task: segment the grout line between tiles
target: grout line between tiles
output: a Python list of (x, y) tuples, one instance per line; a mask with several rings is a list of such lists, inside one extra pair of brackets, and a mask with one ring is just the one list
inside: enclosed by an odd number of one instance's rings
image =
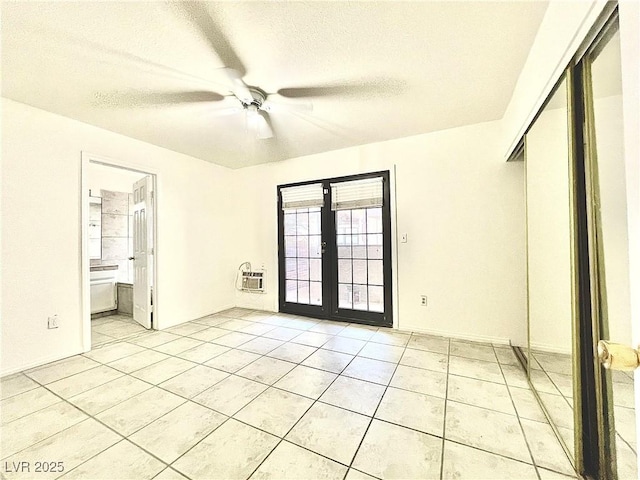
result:
[(444, 472), (444, 457), (446, 437), (446, 419), (448, 399), (448, 395), (449, 379), (450, 371), (451, 349), (451, 341), (450, 339), (448, 344), (447, 361), (447, 365), (445, 391), (445, 398), (443, 410), (443, 421), (441, 450), (440, 463), (440, 479), (442, 480)]

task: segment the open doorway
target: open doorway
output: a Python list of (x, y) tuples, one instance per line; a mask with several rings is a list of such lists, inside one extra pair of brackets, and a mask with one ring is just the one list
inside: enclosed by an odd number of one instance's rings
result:
[(156, 177), (154, 173), (111, 160), (82, 153), (82, 218), (83, 246), (82, 258), (84, 341), (84, 351), (124, 338), (139, 334), (154, 327), (154, 317), (158, 315), (154, 292), (156, 283), (155, 227), (156, 209), (155, 205)]

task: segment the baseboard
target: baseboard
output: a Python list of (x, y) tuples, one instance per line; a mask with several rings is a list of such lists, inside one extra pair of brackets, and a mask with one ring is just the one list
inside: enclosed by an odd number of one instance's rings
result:
[(497, 337), (471, 334), (456, 332), (434, 329), (417, 328), (409, 326), (404, 327), (399, 330), (402, 331), (411, 331), (417, 333), (421, 333), (463, 340), (501, 345), (510, 345), (510, 339), (502, 337)]
[(555, 353), (567, 355), (572, 355), (572, 351), (565, 348), (560, 347), (547, 344), (537, 343), (531, 343), (530, 346), (532, 350), (536, 350), (544, 352)]
[(22, 372), (51, 363), (78, 355), (84, 353), (80, 349), (77, 353), (65, 354), (42, 358), (33, 362), (31, 362), (23, 366), (11, 369), (5, 370), (0, 371), (0, 378), (3, 378), (7, 376)]

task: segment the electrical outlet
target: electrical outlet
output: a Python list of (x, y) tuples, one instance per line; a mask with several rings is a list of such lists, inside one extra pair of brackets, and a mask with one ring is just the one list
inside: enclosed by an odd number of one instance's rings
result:
[(427, 306), (427, 297), (426, 295), (422, 295), (421, 298), (421, 306)]
[(48, 329), (55, 329), (59, 327), (59, 321), (57, 313), (52, 316), (48, 317)]
[(407, 243), (408, 239), (408, 237), (407, 233), (403, 233), (402, 235), (401, 233), (401, 243)]

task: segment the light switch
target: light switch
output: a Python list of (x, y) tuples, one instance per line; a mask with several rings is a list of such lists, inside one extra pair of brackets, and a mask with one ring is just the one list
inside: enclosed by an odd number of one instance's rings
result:
[(401, 243), (407, 243), (408, 237), (407, 233), (403, 233), (402, 235), (401, 233)]

